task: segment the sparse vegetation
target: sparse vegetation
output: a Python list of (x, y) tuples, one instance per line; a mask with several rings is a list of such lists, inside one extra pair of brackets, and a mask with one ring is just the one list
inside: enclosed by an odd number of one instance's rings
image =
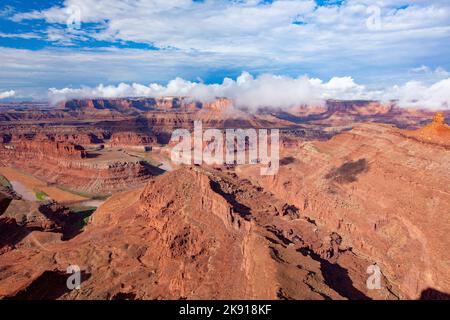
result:
[(7, 178), (2, 175), (0, 175), (0, 186), (4, 186), (3, 187), (12, 189), (13, 188), (11, 184)]
[(92, 206), (71, 205), (67, 207), (72, 211), (72, 213), (78, 216), (76, 227), (79, 230), (83, 229), (89, 222), (91, 215), (95, 212), (97, 208)]
[(88, 212), (91, 212), (91, 215), (97, 208), (93, 206), (71, 205), (69, 205), (68, 207), (73, 213), (80, 214)]
[(86, 200), (92, 199), (93, 200), (105, 200), (111, 196), (110, 194), (104, 194), (94, 195), (89, 193), (78, 191), (73, 190), (69, 188), (59, 185), (55, 185), (57, 188), (62, 190), (73, 194), (79, 196), (86, 198)]
[(45, 192), (38, 190), (36, 192), (35, 190), (35, 195), (37, 200), (39, 201), (43, 201), (47, 199), (48, 197), (48, 196)]
[(89, 223), (90, 217), (89, 215), (87, 218), (86, 216), (83, 220), (83, 227), (87, 225)]

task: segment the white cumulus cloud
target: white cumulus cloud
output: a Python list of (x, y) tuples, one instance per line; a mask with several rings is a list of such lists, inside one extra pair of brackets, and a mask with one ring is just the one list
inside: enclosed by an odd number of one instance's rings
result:
[(96, 87), (68, 88), (59, 89), (53, 88), (49, 89), (50, 99), (54, 102), (77, 98), (95, 98), (143, 97), (183, 96), (202, 101), (211, 101), (218, 97), (226, 97), (232, 99), (236, 107), (255, 109), (264, 107), (281, 108), (292, 107), (301, 104), (317, 104), (334, 95), (351, 98), (353, 94), (357, 94), (362, 88), (354, 83), (352, 78), (347, 77), (341, 78), (333, 78), (328, 82), (324, 83), (318, 79), (311, 79), (305, 76), (296, 78), (267, 74), (263, 74), (255, 78), (247, 72), (243, 72), (240, 76), (235, 79), (225, 78), (221, 84), (205, 84), (201, 82), (192, 82), (179, 78), (169, 81), (166, 86), (155, 83), (144, 85), (135, 83), (129, 84), (122, 83), (116, 86), (108, 85), (100, 85)]
[(373, 90), (357, 83), (350, 77), (333, 77), (327, 83), (320, 79), (303, 76), (295, 78), (270, 74), (263, 74), (256, 77), (244, 71), (240, 76), (235, 79), (225, 78), (221, 84), (209, 84), (189, 81), (179, 78), (169, 81), (166, 86), (154, 82), (148, 85), (119, 83), (119, 85), (100, 85), (96, 87), (66, 88), (59, 89), (53, 88), (49, 89), (50, 100), (55, 103), (70, 99), (89, 98), (149, 97), (180, 96), (187, 97), (201, 101), (210, 101), (218, 97), (226, 97), (233, 100), (235, 107), (254, 110), (265, 107), (274, 108), (288, 108), (300, 105), (320, 104), (327, 99), (353, 100), (358, 99), (377, 100), (384, 101), (397, 100), (399, 106), (408, 107), (436, 109), (449, 109), (450, 103), (450, 78), (440, 81), (428, 86), (422, 82), (412, 81), (400, 86), (395, 86), (380, 90)]
[[(222, 75), (236, 75), (237, 71), (248, 70), (258, 74), (265, 72), (288, 75), (309, 74), (314, 77), (328, 78), (350, 74), (366, 84), (388, 86), (418, 78), (425, 83), (450, 77), (437, 67), (449, 69), (450, 39), (450, 2), (446, 0), (362, 0), (328, 1), (326, 6), (315, 0), (277, 0), (269, 1), (247, 0), (231, 1), (209, 0), (202, 1), (178, 0), (64, 0), (40, 10), (22, 11), (6, 10), (5, 15), (15, 23), (22, 22), (32, 25), (37, 22), (46, 24), (44, 29), (37, 28), (33, 33), (0, 33), (0, 37), (29, 39), (36, 37), (51, 44), (40, 50), (21, 50), (9, 48), (0, 48), (1, 67), (0, 86), (4, 87), (13, 81), (19, 85), (21, 94), (27, 93), (33, 88), (41, 94), (50, 87), (62, 87), (123, 82), (166, 81), (178, 75), (190, 79), (198, 77), (216, 81), (215, 73)], [(76, 18), (80, 20), (80, 29), (69, 28), (66, 23)], [(378, 22), (376, 28), (367, 26), (371, 18)], [(353, 87), (350, 92), (360, 91), (365, 92), (364, 88)], [(379, 10), (368, 10), (374, 6)], [(332, 88), (327, 91), (333, 96)]]
[(437, 82), (429, 86), (428, 86), (421, 82), (417, 81), (411, 81), (402, 86), (396, 86), (386, 91), (384, 97), (398, 100), (398, 104), (405, 107), (421, 108), (449, 110), (450, 108), (450, 78), (448, 78)]
[(3, 99), (11, 97), (15, 95), (17, 93), (13, 90), (9, 90), (11, 91), (6, 91), (0, 92), (0, 99)]

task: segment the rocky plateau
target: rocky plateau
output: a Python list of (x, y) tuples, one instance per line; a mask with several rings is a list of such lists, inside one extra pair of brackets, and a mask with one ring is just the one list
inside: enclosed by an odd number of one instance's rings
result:
[[(318, 106), (297, 106), (282, 110), (263, 108), (255, 112), (234, 106), (231, 100), (221, 98), (208, 102), (195, 101), (186, 97), (89, 99), (67, 101), (54, 106), (30, 103), (0, 106), (0, 299), (109, 299), (269, 299), (346, 300), (450, 299), (450, 174), (450, 128), (446, 122), (450, 112), (398, 108), (395, 103), (383, 104), (373, 101), (330, 101)], [(170, 162), (171, 132), (179, 128), (192, 130), (195, 121), (201, 121), (204, 128), (237, 128), (280, 129), (280, 170), (273, 176), (260, 175), (261, 164), (233, 165), (178, 165)], [(81, 267), (81, 289), (71, 291), (66, 285), (68, 266)], [(380, 288), (369, 288), (370, 266), (379, 268)]]

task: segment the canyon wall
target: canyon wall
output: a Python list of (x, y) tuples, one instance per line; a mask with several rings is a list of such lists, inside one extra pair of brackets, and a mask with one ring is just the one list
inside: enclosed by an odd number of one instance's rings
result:
[[(232, 174), (224, 174), (195, 167), (188, 167), (152, 178), (143, 189), (138, 189), (114, 195), (94, 213), (89, 224), (81, 234), (67, 241), (58, 240), (44, 232), (35, 231), (15, 245), (15, 249), (0, 255), (0, 265), (8, 266), (0, 271), (0, 297), (36, 297), (44, 291), (46, 297), (65, 299), (116, 299), (120, 297), (135, 299), (345, 299), (396, 298), (396, 288), (384, 277), (386, 289), (370, 292), (365, 288), (366, 267), (374, 262), (356, 254), (341, 242), (340, 234), (328, 232), (320, 228), (299, 210), (247, 181), (242, 181)], [(42, 283), (52, 273), (51, 279), (58, 279), (57, 274), (71, 264), (79, 265), (83, 273), (81, 289), (56, 291), (49, 281)], [(36, 241), (46, 249), (37, 251)], [(34, 291), (35, 287), (48, 289)]]
[(65, 186), (73, 190), (89, 193), (98, 194), (108, 193), (140, 185), (153, 175), (161, 171), (149, 165), (145, 161), (129, 157), (124, 154), (124, 159), (115, 159), (96, 161), (97, 154), (88, 152), (82, 147), (70, 142), (58, 142), (38, 136), (33, 139), (20, 138), (14, 137), (8, 144), (0, 144), (0, 166), (16, 167), (49, 183)]
[[(255, 167), (237, 168), (239, 174), (252, 180), (303, 210), (323, 226), (341, 234), (345, 242), (357, 251), (373, 258), (389, 278), (398, 285), (408, 298), (415, 299), (428, 289), (444, 292), (450, 292), (448, 241), (450, 214), (450, 167), (449, 138), (446, 145), (437, 144), (427, 139), (419, 139), (415, 136), (409, 137), (409, 132), (386, 125), (364, 124), (356, 127), (352, 130), (335, 136), (327, 142), (304, 142), (299, 146), (285, 148), (282, 153), (280, 173), (271, 177), (257, 176)], [(423, 130), (418, 130), (418, 135), (422, 136)], [(435, 129), (436, 123), (431, 125)]]

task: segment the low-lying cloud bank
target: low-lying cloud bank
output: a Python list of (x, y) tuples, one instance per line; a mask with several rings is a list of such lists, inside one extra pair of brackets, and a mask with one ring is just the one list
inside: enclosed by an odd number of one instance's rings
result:
[(13, 90), (8, 91), (0, 92), (0, 99), (5, 99), (11, 97), (12, 97), (17, 93)]
[(280, 108), (288, 108), (300, 105), (322, 104), (326, 99), (355, 100), (377, 100), (386, 102), (396, 99), (398, 106), (433, 109), (450, 109), (450, 78), (435, 83), (429, 86), (417, 81), (411, 81), (401, 86), (396, 86), (380, 90), (372, 90), (363, 85), (358, 84), (350, 77), (333, 77), (327, 82), (314, 78), (303, 76), (296, 78), (266, 74), (255, 77), (244, 71), (236, 80), (225, 78), (221, 84), (205, 84), (201, 82), (193, 82), (178, 78), (171, 80), (166, 86), (155, 83), (144, 85), (135, 83), (131, 84), (122, 83), (116, 86), (110, 85), (106, 86), (102, 84), (94, 88), (88, 87), (77, 88), (49, 89), (49, 98), (54, 103), (72, 99), (91, 98), (149, 97), (182, 96), (205, 102), (213, 100), (217, 97), (226, 97), (232, 99), (236, 107), (241, 108), (257, 109), (265, 107)]

